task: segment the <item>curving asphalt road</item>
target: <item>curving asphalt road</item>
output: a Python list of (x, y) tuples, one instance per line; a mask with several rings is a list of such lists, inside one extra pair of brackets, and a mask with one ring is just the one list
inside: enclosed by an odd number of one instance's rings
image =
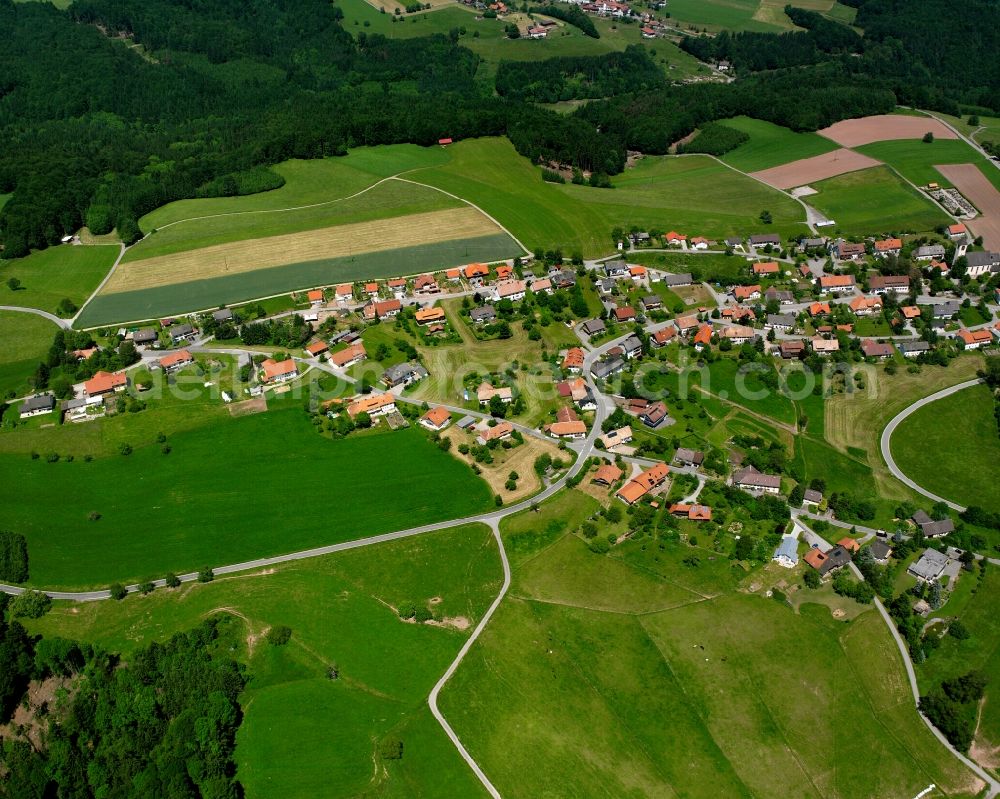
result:
[(895, 463), (891, 451), (891, 437), (900, 423), (915, 411), (933, 402), (983, 382), (977, 378), (949, 387), (919, 400), (906, 408), (894, 417), (883, 430), (880, 440), (880, 447), (882, 455), (891, 473), (899, 480), (914, 490), (925, 496), (936, 501), (944, 502), (953, 509), (960, 512), (966, 510), (964, 506), (941, 497), (925, 489), (904, 474)]
[(71, 329), (72, 320), (67, 320), (45, 311), (38, 309), (29, 307), (0, 305), (0, 311), (6, 311), (33, 314), (44, 318), (52, 322), (63, 329)]

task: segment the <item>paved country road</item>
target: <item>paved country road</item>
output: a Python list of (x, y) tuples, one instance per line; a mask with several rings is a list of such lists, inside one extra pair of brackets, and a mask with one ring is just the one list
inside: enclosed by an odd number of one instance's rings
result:
[(895, 463), (891, 451), (891, 437), (900, 423), (915, 411), (933, 402), (983, 382), (977, 378), (949, 387), (919, 400), (906, 408), (894, 417), (883, 430), (880, 441), (881, 453), (891, 473), (899, 480), (911, 488), (925, 496), (936, 501), (944, 502), (953, 509), (960, 512), (967, 509), (961, 505), (939, 496), (925, 489), (904, 474)]
[(33, 314), (44, 318), (52, 322), (61, 328), (66, 329), (71, 329), (71, 320), (67, 320), (45, 311), (36, 308), (16, 306), (0, 305), (0, 311), (6, 311)]

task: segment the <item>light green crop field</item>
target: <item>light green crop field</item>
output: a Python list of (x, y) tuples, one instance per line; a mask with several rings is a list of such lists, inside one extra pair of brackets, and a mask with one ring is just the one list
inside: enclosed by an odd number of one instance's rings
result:
[[(120, 251), (116, 246), (77, 246), (61, 245), (34, 252), (26, 257), (13, 260), (0, 260), (0, 304), (32, 307), (54, 313), (62, 300), (68, 298), (79, 307), (96, 288), (112, 266)], [(11, 278), (17, 278), (22, 284), (16, 292), (11, 292), (5, 283)]]
[(855, 148), (860, 152), (890, 165), (919, 187), (935, 181), (944, 187), (954, 185), (933, 166), (938, 165), (974, 163), (996, 187), (1000, 190), (1000, 171), (963, 141), (956, 139), (938, 139), (929, 144), (918, 140), (900, 140), (879, 142)]
[(782, 233), (804, 230), (802, 207), (783, 194), (742, 175), (705, 156), (647, 157), (638, 165), (613, 179), (614, 190), (545, 183), (536, 168), (516, 153), (507, 139), (479, 139), (460, 142), (448, 149), (453, 159), (447, 166), (416, 171), (411, 178), (442, 188), (474, 203), (499, 220), (529, 248), (559, 246), (567, 253), (578, 251), (587, 256), (606, 254), (610, 247), (610, 234), (614, 226), (671, 229), (720, 238), (761, 226), (757, 218), (762, 210), (771, 210), (775, 231)]
[(645, 566), (592, 554), (578, 538), (566, 535), (542, 547), (516, 569), (510, 595), (442, 693), (442, 708), (468, 749), (504, 796), (652, 796), (869, 797), (873, 795), (914, 795), (932, 782), (950, 794), (967, 790), (970, 776), (921, 724), (907, 691), (900, 655), (879, 616), (869, 610), (849, 622), (835, 621), (828, 607), (808, 603), (798, 612), (762, 596), (733, 591), (732, 577), (717, 584), (722, 593), (674, 584), (672, 574), (697, 583), (696, 569), (684, 564), (688, 554), (705, 552), (676, 543), (644, 547)]
[(894, 232), (925, 232), (950, 222), (950, 218), (930, 200), (905, 183), (887, 167), (873, 167), (868, 169), (839, 176), (811, 184), (818, 193), (807, 198), (807, 202), (835, 221), (834, 231), (847, 235), (858, 235)]
[[(793, 23), (783, 12), (784, 4), (775, 0), (672, 0), (669, 7), (672, 20), (686, 27), (704, 28), (713, 31), (721, 30), (763, 32), (778, 32), (795, 29)], [(834, 4), (832, 0), (804, 0), (796, 6), (820, 12), (828, 12)]]
[[(172, 451), (166, 456), (152, 439), (134, 439), (132, 455), (107, 455), (86, 463), (79, 452), (73, 462), (50, 463), (21, 454), (0, 455), (0, 484), (4, 485), (0, 514), (0, 528), (21, 531), (29, 541), (31, 583), (48, 587), (92, 586), (253, 559), (469, 515), (486, 507), (491, 497), (486, 485), (461, 462), (437, 448), (417, 428), (331, 440), (321, 437), (298, 406), (240, 418), (218, 417), (212, 425), (169, 435)], [(64, 455), (74, 452), (65, 441), (54, 450)], [(90, 512), (102, 514), (98, 521), (88, 520)]]
[[(976, 385), (922, 407), (905, 419), (896, 430), (890, 443), (894, 459), (904, 474), (929, 491), (964, 505), (977, 505), (1000, 513), (1000, 492), (997, 488), (997, 466), (1000, 462), (1000, 442), (996, 434), (993, 401), (989, 389), (983, 385)], [(934, 458), (927, 458), (927, 452), (935, 452)]]
[(969, 125), (969, 114), (961, 117), (935, 112), (935, 115), (945, 120), (963, 134), (980, 143), (989, 141), (1000, 142), (1000, 117), (995, 117), (979, 115), (979, 125)]
[(849, 25), (853, 25), (857, 14), (857, 8), (837, 2), (836, 2), (823, 14), (832, 20)]
[[(215, 216), (178, 223), (158, 230), (130, 249), (123, 260), (130, 262), (247, 239), (256, 239), (323, 228), (447, 209), (464, 207), (462, 202), (427, 187), (394, 180), (372, 186), (356, 196), (350, 196), (341, 201), (294, 210)], [(320, 161), (322, 171), (327, 172), (327, 161)]]
[(722, 156), (723, 161), (745, 172), (752, 172), (815, 156), (837, 149), (837, 145), (828, 139), (813, 133), (800, 133), (765, 121), (743, 116), (720, 121), (722, 125), (748, 133), (750, 140)]
[(10, 392), (20, 396), (29, 392), (28, 379), (34, 372), (40, 362), (44, 361), (57, 329), (55, 325), (44, 318), (27, 313), (0, 311), (0, 342), (4, 345), (0, 349), (0, 398), (6, 397)]
[[(234, 656), (247, 663), (253, 678), (240, 699), (245, 715), (237, 740), (238, 775), (249, 799), (280, 796), (292, 799), (378, 797), (478, 797), (486, 794), (427, 709), (426, 697), (467, 636), (457, 625), (475, 624), (499, 589), (501, 574), (495, 543), (485, 526), (467, 526), (277, 567), (267, 573), (244, 574), (114, 602), (57, 605), (44, 619), (32, 623), (32, 631), (94, 643), (127, 656), (136, 648), (194, 626), (213, 613), (227, 613), (233, 618), (223, 640), (232, 642)], [(433, 626), (401, 622), (394, 609), (405, 602), (428, 607), (452, 625)], [(380, 742), (392, 736), (402, 741), (405, 755), (399, 761), (384, 761), (378, 754)], [(262, 635), (275, 624), (292, 628), (291, 642), (275, 648)], [(338, 680), (328, 680), (327, 669), (334, 663), (340, 669)]]

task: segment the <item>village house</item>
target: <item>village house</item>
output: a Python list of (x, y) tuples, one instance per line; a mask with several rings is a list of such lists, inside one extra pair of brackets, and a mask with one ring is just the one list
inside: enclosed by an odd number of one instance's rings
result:
[(740, 305), (734, 305), (723, 308), (721, 312), (721, 317), (730, 320), (745, 320), (756, 321), (756, 315), (752, 308)]
[(749, 237), (749, 242), (751, 246), (755, 248), (760, 247), (764, 247), (768, 245), (780, 248), (781, 244), (780, 236), (776, 234), (754, 234)]
[(223, 308), (213, 312), (212, 315), (213, 320), (217, 323), (231, 322), (234, 317), (232, 310), (228, 308)]
[(451, 423), (451, 415), (448, 410), (442, 406), (438, 406), (429, 410), (419, 418), (418, 423), (422, 426), (431, 431), (438, 432), (446, 428)]
[(837, 545), (825, 553), (816, 548), (811, 549), (804, 558), (805, 562), (818, 571), (821, 577), (833, 573), (851, 562), (851, 555), (844, 547)]
[(724, 239), (724, 243), (728, 248), (735, 249), (743, 249), (743, 239), (737, 236), (735, 237), (728, 237)]
[(968, 350), (977, 349), (984, 345), (988, 345), (992, 340), (990, 332), (985, 329), (980, 329), (971, 331), (963, 328), (957, 332), (956, 337), (964, 343), (964, 348)]
[(891, 358), (895, 352), (891, 344), (878, 342), (872, 339), (864, 339), (861, 343), (861, 349), (865, 357), (879, 359), (884, 359)]
[(839, 342), (837, 338), (826, 339), (818, 336), (811, 339), (811, 345), (814, 353), (821, 355), (838, 352), (840, 348)]
[(799, 240), (799, 247), (804, 251), (825, 248), (827, 244), (827, 240), (822, 237), (806, 237)]
[(370, 299), (375, 300), (379, 295), (379, 284), (376, 282), (369, 282), (364, 285), (364, 291)]
[(624, 370), (626, 364), (625, 360), (619, 357), (611, 357), (595, 362), (591, 368), (591, 373), (594, 378), (604, 380)]
[(329, 346), (325, 341), (319, 340), (320, 341), (315, 341), (307, 345), (304, 349), (308, 356), (316, 358), (328, 352), (329, 350)]
[(891, 239), (878, 240), (874, 242), (873, 247), (874, 253), (877, 257), (884, 258), (891, 255), (898, 256), (901, 252), (903, 245), (902, 240), (898, 238), (889, 238)]
[(955, 223), (947, 227), (947, 236), (952, 240), (963, 239), (967, 233), (967, 227), (962, 223)]
[(705, 323), (699, 328), (692, 341), (696, 350), (700, 351), (710, 344), (713, 332), (712, 325)]
[(83, 387), (84, 395), (91, 398), (124, 391), (128, 385), (128, 378), (124, 372), (110, 373), (103, 371), (98, 371), (92, 378), (84, 382)]
[(471, 321), (477, 325), (481, 325), (491, 323), (496, 319), (497, 314), (493, 305), (484, 305), (480, 307), (472, 308), (469, 313)]
[(758, 284), (746, 286), (734, 286), (731, 291), (734, 298), (738, 301), (759, 299), (762, 295), (761, 286)]
[(183, 323), (170, 327), (168, 332), (172, 342), (176, 344), (181, 341), (196, 339), (197, 331), (191, 324)]
[(602, 334), (606, 331), (606, 327), (602, 319), (593, 319), (582, 322), (581, 329), (584, 334), (589, 337), (593, 337)]
[(691, 285), (693, 281), (693, 277), (691, 273), (681, 273), (677, 274), (669, 273), (663, 273), (661, 280), (664, 286), (670, 288), (687, 286)]
[(157, 361), (159, 367), (165, 372), (171, 372), (182, 368), (194, 362), (193, 356), (186, 350), (181, 350), (165, 356)]
[(794, 304), (795, 300), (792, 292), (785, 290), (779, 290), (772, 287), (766, 290), (764, 294), (764, 298), (766, 302), (776, 301), (781, 305)]
[(735, 345), (740, 345), (754, 338), (755, 332), (753, 328), (741, 325), (734, 325), (724, 327), (721, 332), (721, 337), (728, 340)]
[(628, 425), (614, 430), (612, 430), (600, 436), (598, 440), (606, 450), (611, 450), (616, 447), (621, 445), (625, 445), (631, 442), (633, 438), (632, 430)]
[(632, 479), (616, 493), (617, 497), (628, 505), (633, 504), (647, 494), (663, 485), (669, 474), (669, 467), (665, 464), (659, 463)]
[[(322, 304), (324, 300), (324, 295), (323, 291), (319, 289), (311, 290), (307, 293), (307, 299), (310, 304), (314, 306)], [(377, 292), (377, 284), (376, 286), (376, 294)]]
[(23, 419), (45, 414), (52, 413), (55, 408), (55, 398), (53, 394), (49, 393), (45, 393), (27, 397), (21, 404), (19, 411), (19, 417)]
[(866, 253), (865, 245), (860, 243), (852, 243), (841, 240), (837, 242), (834, 251), (837, 259), (843, 261), (855, 261), (863, 258)]
[(367, 357), (366, 351), (363, 343), (359, 342), (349, 346), (342, 350), (328, 354), (328, 360), (333, 366), (344, 369), (365, 360)]
[(688, 237), (684, 234), (681, 234), (675, 231), (669, 231), (664, 237), (664, 241), (667, 246), (685, 246)]
[(562, 362), (561, 367), (564, 372), (574, 373), (579, 373), (583, 368), (585, 357), (584, 351), (578, 347), (574, 347), (567, 350)]
[(687, 448), (679, 447), (675, 452), (673, 460), (678, 463), (684, 466), (700, 467), (704, 460), (704, 453), (699, 451)]
[(549, 425), (547, 429), (548, 434), (557, 438), (581, 439), (586, 437), (587, 431), (585, 423), (580, 420), (572, 420), (563, 422), (558, 421)]
[(466, 266), (462, 271), (462, 275), (474, 285), (481, 285), (483, 281), (489, 274), (489, 268), (486, 264), (474, 263)]
[(912, 358), (931, 351), (931, 345), (926, 341), (904, 341), (896, 343), (896, 347), (903, 356), (908, 358)]
[(951, 559), (944, 553), (928, 548), (921, 555), (919, 559), (908, 567), (907, 572), (922, 582), (929, 583), (937, 582), (951, 563)]
[(782, 358), (787, 359), (791, 359), (800, 358), (805, 352), (806, 348), (804, 342), (800, 340), (794, 340), (790, 341), (781, 341), (779, 345), (779, 351)]
[(389, 318), (395, 317), (401, 311), (402, 307), (401, 301), (397, 299), (393, 299), (384, 301), (372, 302), (365, 306), (363, 310), (363, 315), (366, 320)]
[(353, 419), (363, 412), (373, 419), (396, 412), (395, 396), (391, 393), (386, 392), (381, 394), (372, 394), (361, 397), (348, 404), (347, 413)]
[(710, 507), (703, 505), (678, 503), (674, 503), (669, 507), (668, 512), (675, 517), (684, 518), (694, 521), (710, 521), (712, 518), (712, 512)]
[(913, 254), (914, 259), (920, 261), (927, 261), (944, 259), (946, 252), (944, 246), (939, 244), (919, 246)]
[(671, 342), (677, 335), (677, 330), (673, 325), (669, 325), (653, 333), (650, 338), (650, 343), (653, 348), (657, 348), (665, 346)]
[(808, 504), (817, 506), (823, 502), (823, 495), (818, 491), (814, 489), (805, 489), (803, 495), (803, 504)]
[(279, 362), (269, 358), (262, 362), (261, 367), (263, 374), (263, 382), (270, 384), (285, 382), (296, 378), (298, 374), (298, 369), (294, 360), (289, 358)]
[(853, 292), (856, 286), (855, 278), (851, 275), (824, 275), (817, 278), (821, 291), (833, 293), (849, 293)]
[(498, 441), (506, 439), (510, 437), (514, 430), (513, 425), (506, 421), (502, 421), (493, 426), (486, 426), (478, 431), (477, 443), (484, 445), (492, 441)]
[(418, 309), (415, 313), (415, 320), (419, 326), (429, 325), (438, 322), (444, 322), (446, 319), (445, 311), (441, 308), (437, 307)]
[(72, 351), (72, 356), (78, 361), (85, 361), (100, 350), (95, 346), (84, 349), (77, 349)]
[(667, 407), (662, 401), (656, 401), (647, 404), (643, 410), (639, 413), (639, 419), (648, 427), (655, 429), (663, 425), (670, 419)]
[(794, 568), (798, 563), (798, 557), (797, 553), (798, 541), (795, 536), (784, 536), (779, 545), (775, 550), (771, 560), (786, 568)]
[(892, 548), (885, 542), (880, 540), (876, 540), (869, 546), (869, 550), (876, 563), (880, 564), (884, 564), (888, 562), (893, 552)]
[(494, 299), (499, 301), (506, 299), (515, 302), (525, 299), (527, 288), (526, 282), (522, 280), (509, 280), (498, 283), (494, 286), (493, 293)]
[(921, 311), (919, 307), (915, 306), (901, 306), (899, 309), (904, 318), (909, 321), (921, 317)]
[(390, 290), (394, 297), (401, 300), (406, 296), (407, 282), (404, 278), (397, 278), (395, 279), (391, 279), (387, 282), (387, 286)]
[(967, 265), (966, 274), (970, 277), (980, 277), (985, 274), (990, 273), (996, 273), (1000, 272), (1000, 253), (985, 251), (983, 252), (970, 252), (966, 254)]
[(869, 281), (870, 290), (876, 294), (885, 294), (890, 291), (897, 293), (907, 293), (910, 289), (910, 279), (908, 275), (892, 275), (886, 276), (878, 275), (870, 278)]
[(829, 315), (831, 312), (830, 304), (826, 302), (815, 302), (810, 304), (806, 312), (812, 317), (823, 315)]
[(633, 265), (629, 267), (629, 276), (633, 282), (640, 283), (644, 282), (647, 277), (647, 268), (641, 265)]
[(707, 250), (711, 244), (705, 237), (697, 236), (690, 239), (689, 245), (690, 249), (697, 250)]
[(547, 278), (543, 278), (533, 281), (530, 285), (530, 289), (533, 294), (543, 294), (548, 295), (552, 294), (553, 286), (551, 279)]
[(505, 404), (510, 404), (513, 400), (512, 388), (508, 386), (504, 386), (496, 388), (488, 382), (484, 381), (477, 387), (477, 397), (480, 407), (489, 405), (492, 399), (496, 397)]
[(414, 281), (414, 293), (418, 295), (432, 295), (439, 294), (441, 290), (440, 286), (432, 275), (425, 274), (417, 277)]
[(605, 275), (610, 278), (614, 278), (621, 277), (627, 274), (628, 270), (628, 264), (623, 260), (618, 259), (605, 262), (603, 268)]
[(631, 335), (623, 341), (620, 346), (623, 352), (625, 358), (630, 359), (641, 357), (643, 352), (643, 342), (635, 335)]
[(948, 320), (961, 312), (961, 303), (957, 300), (950, 300), (940, 303), (935, 303), (932, 307), (932, 315), (933, 319)]
[(628, 306), (618, 307), (613, 309), (612, 314), (615, 321), (620, 323), (630, 321), (634, 321), (636, 318), (636, 312), (632, 307)]
[(796, 324), (796, 316), (793, 314), (768, 314), (765, 324), (766, 328), (783, 331), (789, 331), (793, 330)]
[(781, 480), (779, 476), (761, 473), (752, 466), (748, 466), (734, 473), (731, 480), (733, 486), (749, 492), (759, 492), (775, 494), (780, 493)]
[(150, 327), (137, 329), (132, 335), (132, 340), (134, 345), (138, 347), (155, 343), (158, 339), (157, 331)]
[(399, 386), (408, 386), (428, 376), (427, 371), (419, 364), (410, 362), (406, 362), (397, 365), (388, 367), (384, 372), (381, 378), (381, 382), (389, 388), (393, 388)]
[(772, 262), (761, 262), (753, 264), (752, 269), (754, 275), (758, 276), (777, 275), (780, 270), (779, 264), (776, 262), (770, 261)]
[(682, 336), (686, 336), (694, 332), (698, 327), (700, 323), (696, 316), (686, 316), (676, 319), (675, 323), (678, 331)]
[(610, 487), (620, 480), (623, 474), (622, 470), (613, 464), (601, 464), (593, 475), (592, 482), (601, 484)]
[(852, 312), (858, 316), (869, 316), (881, 312), (883, 306), (881, 300), (877, 297), (871, 297), (859, 296), (852, 299), (849, 305)]
[(335, 298), (338, 303), (346, 303), (353, 299), (353, 284), (340, 284), (335, 289)]
[(661, 309), (663, 304), (661, 299), (658, 295), (650, 294), (642, 297), (640, 300), (643, 310), (647, 313), (652, 311)]

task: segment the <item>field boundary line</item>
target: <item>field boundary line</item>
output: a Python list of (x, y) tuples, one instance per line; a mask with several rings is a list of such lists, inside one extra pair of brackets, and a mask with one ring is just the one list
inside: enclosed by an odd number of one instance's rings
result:
[(462, 743), (459, 737), (438, 707), (438, 699), (440, 692), (453, 675), (464, 658), (484, 630), (509, 590), (511, 582), (511, 570), (499, 529), (499, 523), (494, 520), (489, 523), (498, 548), (504, 575), (500, 591), (443, 675), (433, 687), (428, 698), (428, 704), (432, 714), (441, 726), (460, 754), (493, 799), (501, 799), (501, 795)]
[(132, 245), (126, 245), (121, 242), (119, 254), (107, 273), (96, 288), (87, 298), (70, 321), (70, 327), (75, 326), (77, 320), (83, 312), (86, 307), (94, 300), (113, 276), (127, 251)]

